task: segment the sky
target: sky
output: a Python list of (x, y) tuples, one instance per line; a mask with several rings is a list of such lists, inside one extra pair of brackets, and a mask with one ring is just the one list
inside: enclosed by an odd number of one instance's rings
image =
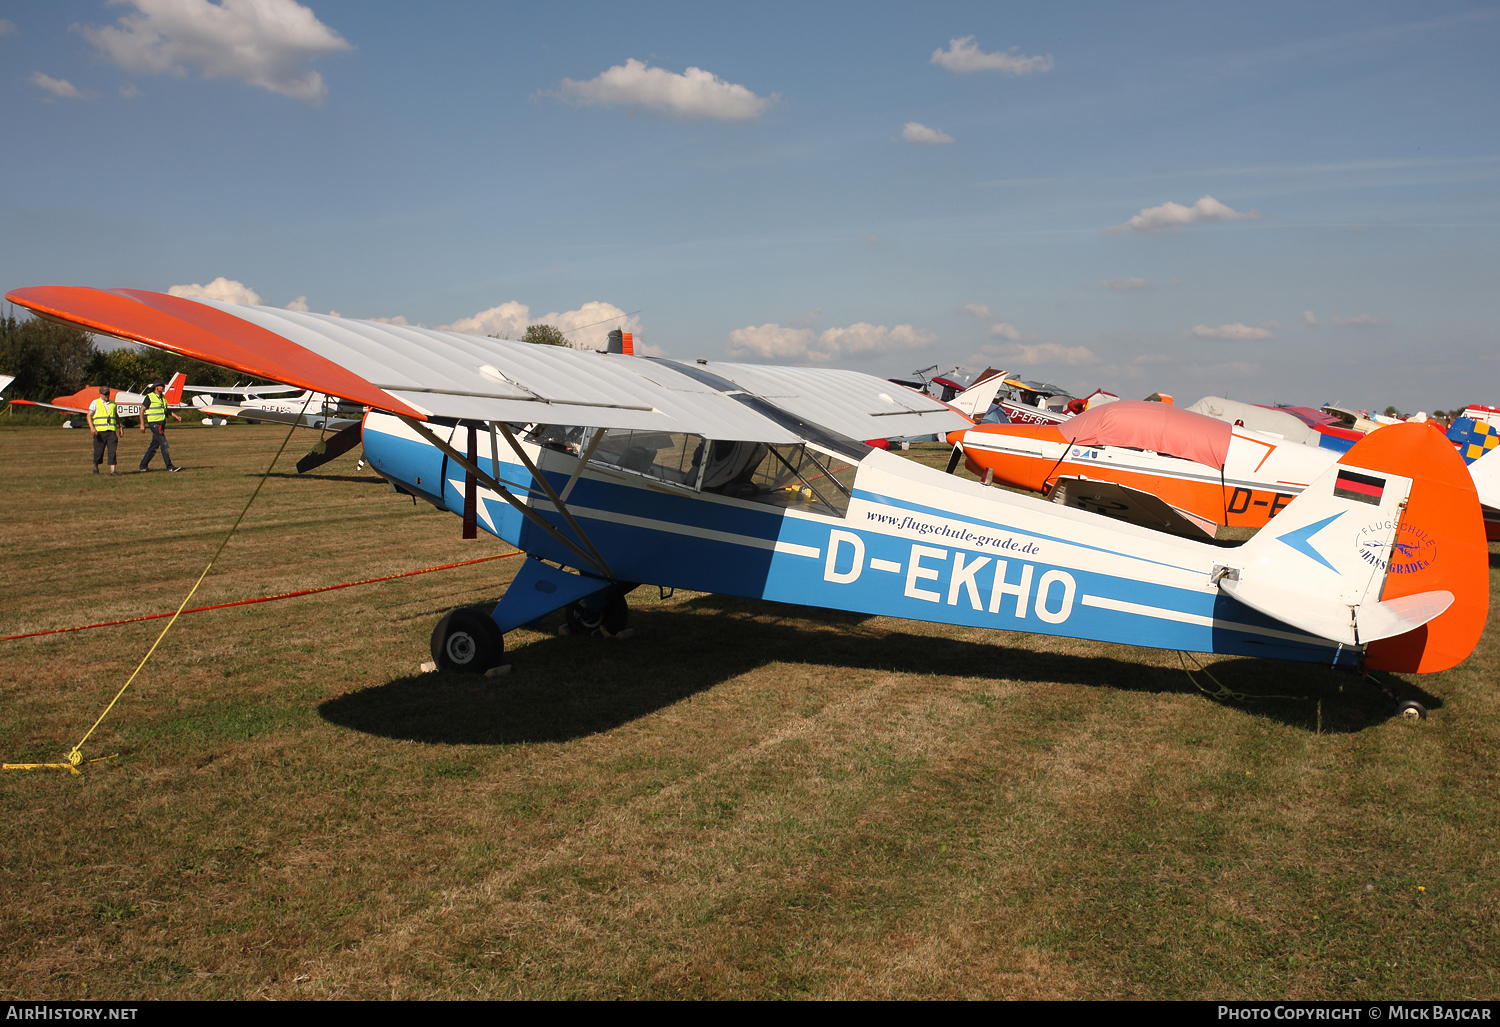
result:
[(0, 287), (67, 285), (141, 288), (517, 337), (529, 323), (554, 322), (588, 347), (621, 324), (652, 354), (852, 368), (892, 377), (933, 365), (1001, 368), (1086, 394), (1098, 386), (1132, 399), (1152, 394), (1427, 411), (1500, 402), (1500, 5), (1492, 3), (784, 4), (396, 4), (279, 0), (53, 0), (0, 4), (0, 88), (7, 117), (0, 157)]

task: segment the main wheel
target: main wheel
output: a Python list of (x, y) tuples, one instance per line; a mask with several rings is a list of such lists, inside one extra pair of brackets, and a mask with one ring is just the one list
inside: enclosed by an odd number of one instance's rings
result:
[(432, 633), (430, 648), (433, 660), (440, 669), (468, 673), (482, 673), (500, 664), (504, 654), (503, 633), (493, 619), (483, 610), (474, 608), (462, 608), (451, 611), (439, 620)]
[(1427, 720), (1427, 712), (1421, 704), (1414, 701), (1404, 701), (1397, 708), (1398, 715), (1409, 721)]
[(600, 610), (590, 611), (580, 602), (571, 604), (564, 609), (569, 635), (603, 634), (609, 636), (618, 635), (627, 625), (629, 612), (628, 603), (623, 595), (615, 595)]

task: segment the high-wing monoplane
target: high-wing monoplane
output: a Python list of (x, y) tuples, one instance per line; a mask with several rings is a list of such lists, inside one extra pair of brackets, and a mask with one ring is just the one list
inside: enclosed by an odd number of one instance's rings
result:
[(936, 400), (854, 372), (597, 353), (130, 290), (42, 287), (13, 290), (8, 299), (47, 317), (368, 405), (363, 427), (364, 457), (392, 485), (463, 517), (466, 536), (483, 528), (529, 554), (494, 610), (455, 609), (438, 622), (431, 637), (434, 660), (447, 669), (483, 670), (501, 663), (506, 631), (561, 609), (575, 628), (618, 631), (628, 618), (627, 593), (645, 583), (935, 622), (1034, 632), (1191, 651), (1242, 654), (1401, 671), (1437, 671), (1465, 660), (1477, 642), (1488, 610), (1488, 557), (1473, 483), (1450, 442), (1422, 425), (1387, 428), (1352, 448), (1280, 511), (1274, 527), (1234, 550), (1181, 538), (944, 474), (855, 440), (963, 428), (967, 420)]
[[(87, 415), (91, 403), (99, 397), (99, 386), (88, 386), (78, 392), (69, 396), (57, 397), (50, 403), (20, 399), (12, 400), (13, 404), (48, 408), (74, 414)], [(131, 391), (110, 389), (109, 399), (117, 405), (117, 415), (121, 418), (134, 417), (139, 415), (146, 396)], [(162, 395), (171, 410), (182, 409), (181, 399), (186, 375), (179, 372), (171, 376)]]

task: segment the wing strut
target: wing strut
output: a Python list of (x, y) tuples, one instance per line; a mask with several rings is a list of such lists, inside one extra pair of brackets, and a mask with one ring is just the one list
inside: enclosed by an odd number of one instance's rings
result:
[(531, 461), (504, 422), (491, 422), (497, 427), (534, 479), (544, 490), (551, 501), (593, 555), (599, 566), (604, 568), (608, 577), (614, 578), (602, 556), (545, 477)]
[[(531, 523), (610, 580), (615, 580), (615, 575), (601, 557), (592, 556), (563, 535), (530, 507), (520, 501), (503, 485), (435, 435), (421, 422), (398, 413), (395, 416), (466, 471), (474, 475), (478, 483), (495, 492)], [(563, 509), (564, 516), (577, 527), (571, 516)], [(513, 438), (506, 431), (507, 439)], [(588, 542), (590, 550), (595, 548)]]

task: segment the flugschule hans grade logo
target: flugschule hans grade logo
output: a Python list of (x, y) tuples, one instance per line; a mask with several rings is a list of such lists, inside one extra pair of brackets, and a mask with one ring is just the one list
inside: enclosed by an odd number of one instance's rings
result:
[(1387, 519), (1372, 523), (1362, 528), (1356, 538), (1355, 545), (1361, 559), (1378, 570), (1385, 570), (1394, 575), (1417, 573), (1431, 566), (1437, 558), (1436, 542), (1425, 530), (1410, 524), (1402, 524), (1387, 552), (1387, 547), (1380, 538), (1392, 528), (1392, 522)]

